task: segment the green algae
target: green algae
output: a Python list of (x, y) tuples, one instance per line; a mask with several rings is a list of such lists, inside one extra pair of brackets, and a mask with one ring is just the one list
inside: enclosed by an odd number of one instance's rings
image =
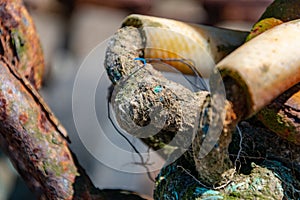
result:
[(257, 115), (258, 119), (262, 122), (267, 125), (269, 129), (275, 132), (282, 137), (288, 140), (289, 141), (294, 142), (296, 141), (295, 134), (291, 134), (296, 132), (296, 130), (294, 126), (290, 124), (289, 123), (284, 117), (284, 116), (279, 113), (280, 112), (275, 112), (275, 110), (271, 108), (263, 108)]
[(275, 18), (267, 18), (260, 21), (254, 25), (246, 39), (246, 42), (252, 39), (262, 33), (278, 25), (283, 23), (282, 21)]
[(264, 167), (253, 164), (253, 169), (249, 175), (237, 174), (234, 176), (229, 184), (220, 189), (209, 188), (203, 185), (199, 179), (198, 179), (194, 168), (190, 165), (191, 159), (185, 153), (185, 157), (182, 157), (170, 165), (163, 168), (156, 180), (156, 186), (154, 194), (154, 199), (158, 199), (175, 200), (184, 199), (190, 200), (197, 199), (195, 200), (210, 199), (251, 199), (255, 198), (264, 199), (282, 199), (284, 195), (283, 193), (282, 182), (275, 175), (272, 171)]
[(262, 15), (259, 21), (266, 18), (271, 18), (271, 17), (284, 21), (284, 22), (289, 21), (300, 18), (300, 0), (276, 0), (271, 4), (270, 4)]

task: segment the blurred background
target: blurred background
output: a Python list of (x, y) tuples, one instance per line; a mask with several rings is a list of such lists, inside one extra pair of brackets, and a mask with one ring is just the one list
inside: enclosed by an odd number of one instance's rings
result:
[[(44, 85), (41, 94), (68, 131), (72, 142), (71, 147), (96, 186), (100, 188), (115, 188), (132, 190), (152, 197), (154, 184), (146, 174), (135, 174), (120, 172), (104, 165), (93, 157), (85, 148), (80, 140), (74, 124), (72, 112), (72, 93), (74, 80), (78, 69), (85, 58), (94, 47), (114, 34), (119, 27), (123, 19), (129, 14), (136, 13), (171, 18), (183, 21), (242, 30), (250, 30), (252, 26), (258, 19), (272, 0), (151, 0), (24, 0), (25, 4), (28, 8), (33, 18), (43, 46), (47, 68)], [(23, 182), (16, 174), (6, 157), (0, 151), (0, 200), (13, 199), (34, 199)], [(113, 157), (115, 152), (110, 152), (99, 140), (99, 151), (105, 151)], [(100, 106), (106, 106), (106, 102), (98, 102)]]

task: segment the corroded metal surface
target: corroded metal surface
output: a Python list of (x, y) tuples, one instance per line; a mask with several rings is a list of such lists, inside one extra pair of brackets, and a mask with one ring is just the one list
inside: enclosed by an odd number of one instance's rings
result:
[[(28, 181), (39, 185), (41, 190), (48, 190), (40, 192), (47, 195), (48, 199), (56, 197), (66, 199), (70, 198), (73, 194), (72, 185), (77, 175), (77, 169), (74, 164), (73, 157), (67, 145), (67, 141), (62, 137), (57, 129), (39, 102), (37, 96), (33, 95), (29, 89), (10, 70), (14, 67), (2, 58), (0, 64), (0, 96), (1, 108), (0, 112), (1, 142), (2, 146), (6, 151), (12, 160), (18, 170)], [(35, 184), (32, 189), (38, 188)]]
[(281, 95), (270, 104), (260, 111), (257, 116), (264, 125), (277, 134), (286, 139), (300, 146), (300, 87), (300, 83), (299, 83)]
[(0, 32), (1, 30), (0, 39), (0, 54), (5, 57), (14, 65), (21, 75), (28, 79), (33, 86), (37, 89), (41, 87), (44, 70), (44, 58), (40, 42), (33, 22), (30, 16), (24, 6), (22, 0), (15, 0), (11, 1), (7, 0), (0, 0)]
[(0, 146), (9, 157), (18, 172), (32, 191), (38, 198), (55, 199), (94, 199), (105, 200), (114, 197), (122, 199), (143, 199), (136, 194), (130, 191), (108, 190), (104, 191), (96, 188), (76, 159), (76, 156), (70, 151), (67, 139), (63, 136), (61, 131), (63, 127), (55, 122), (59, 122), (46, 106), (36, 90), (25, 83), (15, 70), (13, 66), (4, 58), (0, 55)]
[(118, 190), (100, 190), (95, 187), (88, 176), (78, 162), (75, 155), (70, 150), (68, 144), (68, 139), (66, 131), (36, 90), (41, 86), (44, 69), (44, 59), (39, 40), (32, 20), (24, 6), (22, 0), (0, 0), (0, 146), (9, 157), (19, 174), (34, 193), (38, 199), (95, 199), (104, 200), (113, 198), (120, 199), (137, 199), (142, 200), (143, 198), (133, 192)]

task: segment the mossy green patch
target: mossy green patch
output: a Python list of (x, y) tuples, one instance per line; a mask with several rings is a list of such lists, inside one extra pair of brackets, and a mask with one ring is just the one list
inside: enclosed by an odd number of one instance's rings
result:
[(130, 16), (123, 22), (122, 27), (127, 26), (132, 26), (137, 28), (146, 27), (150, 27), (161, 28), (165, 26), (160, 23), (155, 21), (154, 21), (150, 19), (141, 19), (138, 17), (130, 17)]
[(281, 20), (285, 22), (300, 18), (300, 0), (275, 0), (272, 4), (268, 6), (266, 10), (262, 15), (259, 21), (263, 19), (270, 18), (272, 17)]
[(17, 58), (25, 64), (22, 66), (20, 66), (22, 70), (24, 70), (25, 71), (27, 67), (25, 62), (27, 58), (27, 50), (28, 50), (26, 46), (26, 41), (25, 41), (23, 36), (17, 29), (13, 29), (11, 33), (11, 36), (12, 44), (17, 54)]
[(250, 34), (247, 36), (246, 41), (248, 41), (252, 39), (262, 33), (269, 29), (270, 29), (278, 25), (284, 23), (280, 20), (275, 18), (268, 18), (264, 19), (255, 24), (251, 30)]
[(50, 173), (54, 173), (56, 177), (60, 177), (64, 172), (62, 166), (59, 165), (59, 164), (52, 162), (43, 161), (43, 171), (44, 171), (46, 175)]
[[(156, 186), (154, 194), (154, 199), (176, 199), (200, 200), (203, 199), (222, 199), (226, 200), (237, 199), (252, 199), (256, 197), (258, 199), (282, 199), (284, 195), (281, 180), (273, 172), (283, 165), (276, 163), (269, 162), (267, 166), (272, 166), (273, 171), (263, 166), (259, 166), (253, 163), (253, 169), (249, 175), (235, 174), (230, 183), (219, 189), (209, 188), (202, 184), (198, 177), (194, 167), (193, 160), (187, 152), (186, 154), (170, 165), (163, 168), (158, 176), (156, 180)], [(284, 171), (284, 173), (289, 173), (288, 171)]]
[(264, 108), (257, 114), (258, 119), (262, 122), (272, 131), (281, 136), (289, 141), (293, 142), (296, 139), (294, 135), (290, 133), (294, 133), (296, 132), (295, 127), (289, 124), (289, 123), (280, 112), (276, 112), (274, 109)]

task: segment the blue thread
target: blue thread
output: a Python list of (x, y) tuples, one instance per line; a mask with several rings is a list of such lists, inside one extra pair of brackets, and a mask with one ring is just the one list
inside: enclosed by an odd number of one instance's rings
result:
[(196, 187), (194, 193), (194, 195), (199, 196), (206, 192), (208, 189), (201, 187)]
[(220, 192), (213, 190), (207, 190), (207, 191), (203, 193), (201, 197), (203, 198), (201, 199), (208, 200), (216, 200), (223, 199), (223, 198), (220, 193)]
[(179, 194), (175, 191), (171, 192), (175, 195), (175, 200), (179, 200), (178, 195)]
[(146, 64), (146, 59), (137, 57), (138, 58), (133, 59), (136, 61), (137, 60), (142, 61), (145, 66)]

